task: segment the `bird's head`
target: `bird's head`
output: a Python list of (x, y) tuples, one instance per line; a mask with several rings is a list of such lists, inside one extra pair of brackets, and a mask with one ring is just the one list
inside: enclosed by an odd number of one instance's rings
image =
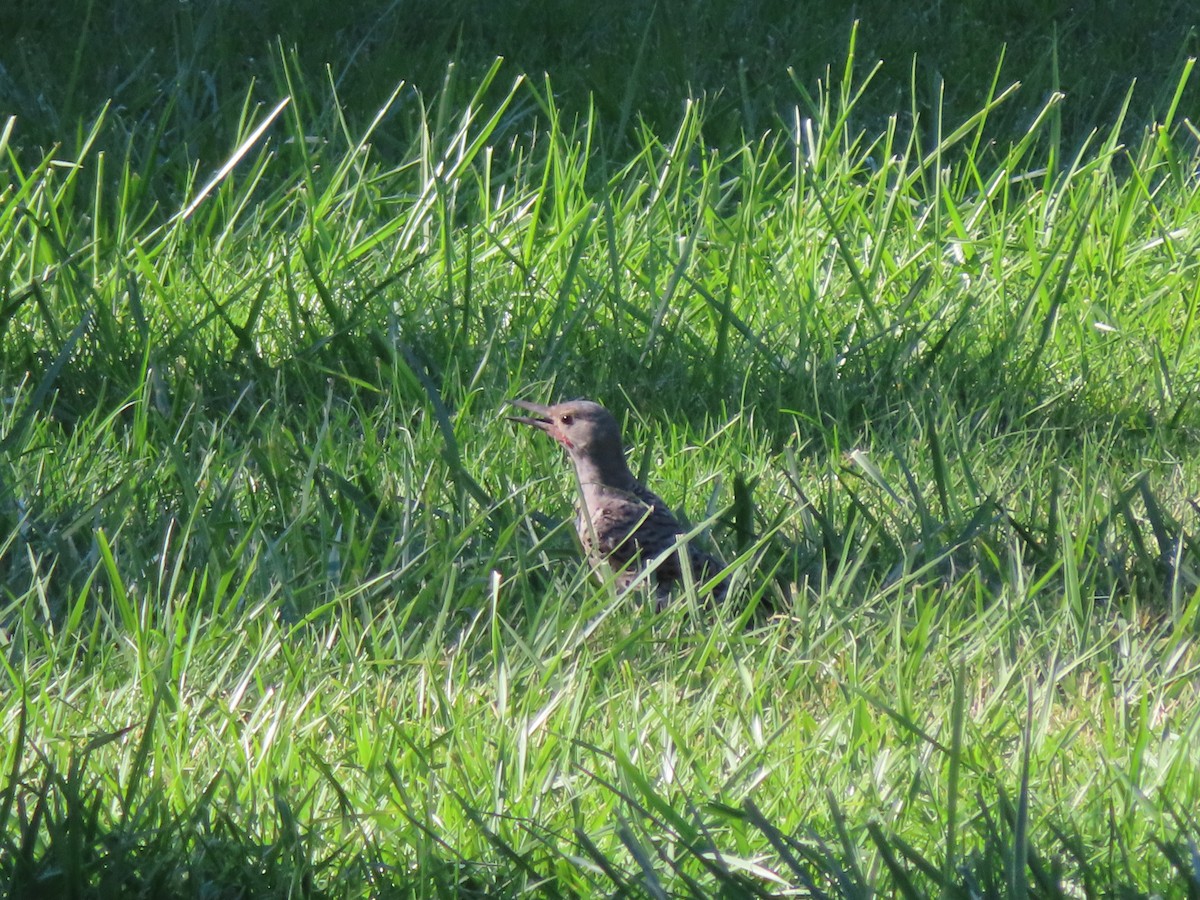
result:
[(586, 400), (577, 400), (546, 406), (514, 399), (511, 404), (528, 412), (532, 415), (508, 417), (513, 421), (534, 427), (544, 432), (564, 446), (574, 460), (588, 460), (603, 464), (608, 461), (624, 463), (620, 429), (614, 417), (600, 404)]

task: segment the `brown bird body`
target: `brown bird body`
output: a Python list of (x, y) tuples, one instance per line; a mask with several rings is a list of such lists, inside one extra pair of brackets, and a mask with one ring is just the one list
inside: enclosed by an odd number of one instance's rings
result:
[[(547, 406), (517, 400), (512, 403), (534, 415), (509, 418), (545, 432), (565, 448), (574, 465), (581, 494), (576, 521), (578, 536), (593, 568), (612, 567), (618, 587), (626, 589), (653, 560), (676, 545), (685, 531), (662, 499), (635, 479), (626, 462), (618, 423), (604, 407), (591, 401), (578, 400)], [(663, 606), (672, 588), (682, 583), (684, 559), (698, 587), (724, 568), (714, 557), (689, 544), (683, 553), (675, 552), (663, 559), (654, 572), (658, 605)], [(722, 582), (713, 588), (715, 599), (723, 599), (725, 587)]]

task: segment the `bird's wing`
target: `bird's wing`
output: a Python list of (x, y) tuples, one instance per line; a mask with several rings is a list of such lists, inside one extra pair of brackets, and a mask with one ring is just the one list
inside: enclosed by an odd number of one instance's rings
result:
[[(665, 502), (657, 495), (639, 483), (635, 487), (637, 497), (645, 503), (654, 507), (654, 514), (647, 519), (646, 527), (653, 531), (668, 535), (671, 543), (675, 542), (686, 530), (670, 512)], [(701, 549), (694, 543), (688, 543), (688, 553), (693, 571), (700, 579), (710, 578), (725, 567), (717, 558)], [(661, 552), (666, 547), (665, 543), (656, 549), (655, 554)]]
[[(684, 531), (677, 519), (658, 496), (639, 485), (636, 492), (609, 492), (593, 499), (581, 512), (578, 527), (584, 548), (596, 566), (607, 562), (616, 571), (624, 571), (630, 581), (638, 569), (675, 545)], [(718, 560), (694, 545), (689, 545), (686, 552), (689, 566), (698, 584), (716, 575), (724, 567)], [(654, 574), (660, 590), (682, 580), (682, 554), (672, 553), (660, 562)], [(724, 584), (718, 586), (719, 594), (724, 595)]]
[(650, 560), (673, 544), (681, 530), (671, 513), (659, 505), (651, 506), (635, 498), (614, 497), (597, 504), (591, 511), (591, 525), (596, 553), (618, 569), (640, 555), (643, 561)]
[[(634, 540), (645, 548), (644, 557), (653, 558), (678, 541), (686, 531), (658, 496), (643, 488), (643, 499), (654, 502), (653, 511), (634, 535)], [(720, 560), (693, 543), (689, 543), (686, 549), (687, 557), (693, 578), (697, 586), (714, 577), (726, 567)], [(672, 554), (659, 565), (656, 575), (659, 584), (680, 582), (683, 578), (681, 554)], [(726, 584), (723, 580), (714, 587), (713, 596), (719, 601), (724, 601), (726, 593)]]

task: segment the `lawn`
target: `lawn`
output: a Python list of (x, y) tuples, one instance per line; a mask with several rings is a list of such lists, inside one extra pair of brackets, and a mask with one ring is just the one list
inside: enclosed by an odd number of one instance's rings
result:
[[(434, 87), (392, 81), (369, 108), (284, 46), (211, 118), (152, 88), (151, 63), (122, 83), (123, 101), (76, 112), (89, 79), (72, 71), (52, 117), (0, 119), (0, 660), (0, 880), (12, 897), (485, 896), (1190, 896), (1200, 892), (1200, 178), (1194, 62), (1181, 54), (1153, 97), (1127, 89), (1094, 131), (1064, 93), (1016, 84), (997, 53), (947, 107), (914, 80), (903, 103), (849, 28), (823, 75), (783, 74), (762, 106), (697, 92), (640, 117), (641, 96), (560, 94), (551, 76), (464, 56)], [(506, 420), (506, 399), (603, 401), (623, 424), (631, 464), (731, 566), (731, 599), (714, 610), (688, 586), (666, 610), (589, 577), (571, 534), (574, 485), (560, 449)], [(661, 63), (657, 45), (632, 65)]]

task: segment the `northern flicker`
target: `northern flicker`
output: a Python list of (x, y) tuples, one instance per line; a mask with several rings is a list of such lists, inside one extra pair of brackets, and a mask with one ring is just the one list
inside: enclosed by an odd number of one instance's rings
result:
[[(591, 566), (602, 576), (604, 565), (615, 571), (618, 588), (626, 589), (653, 560), (676, 544), (685, 531), (662, 499), (639, 482), (627, 467), (618, 423), (604, 407), (589, 400), (576, 400), (548, 406), (521, 401), (510, 401), (533, 415), (509, 418), (545, 432), (565, 448), (574, 465), (581, 495), (577, 507), (576, 529)], [(683, 584), (682, 557), (690, 567), (694, 583), (699, 587), (724, 568), (715, 558), (691, 544), (662, 560), (654, 573), (657, 605), (660, 610), (668, 601), (672, 588)], [(713, 588), (713, 599), (724, 600), (725, 585), (722, 581)]]

